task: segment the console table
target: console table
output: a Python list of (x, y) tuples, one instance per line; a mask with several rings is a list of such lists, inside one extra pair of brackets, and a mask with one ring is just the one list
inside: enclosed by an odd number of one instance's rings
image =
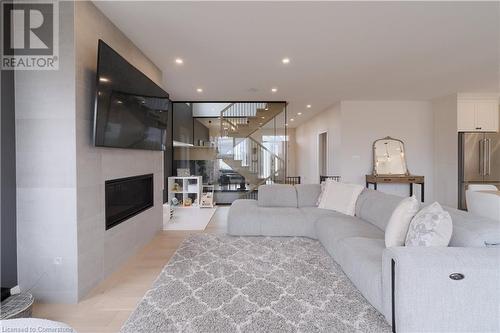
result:
[(370, 184), (373, 184), (374, 189), (377, 190), (377, 184), (386, 184), (390, 183), (403, 184), (409, 184), (410, 188), (409, 192), (411, 197), (413, 194), (413, 185), (417, 184), (421, 186), (421, 201), (424, 202), (424, 191), (425, 187), (424, 182), (424, 176), (416, 176), (412, 175), (406, 176), (394, 176), (372, 175), (366, 175), (366, 186), (368, 189)]

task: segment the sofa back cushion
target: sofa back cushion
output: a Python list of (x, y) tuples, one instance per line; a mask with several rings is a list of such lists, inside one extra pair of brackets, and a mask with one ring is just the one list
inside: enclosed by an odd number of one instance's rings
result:
[(360, 218), (376, 226), (384, 232), (393, 212), (403, 198), (399, 196), (389, 194), (369, 189), (364, 189), (362, 193), (359, 196), (356, 203), (356, 211), (355, 215)]
[(269, 185), (263, 185), (259, 186), (258, 193), (258, 205), (262, 207), (293, 207), (297, 208), (297, 193), (293, 185), (275, 184)]
[(443, 207), (443, 209), (449, 213), (451, 217), (453, 226), (452, 236), (449, 245), (455, 247), (474, 247), (495, 246), (500, 247), (500, 221), (498, 221), (479, 216), (463, 211), (448, 207)]
[(297, 193), (297, 197), (298, 207), (316, 207), (317, 205), (318, 198), (321, 192), (321, 184), (299, 184), (294, 186)]

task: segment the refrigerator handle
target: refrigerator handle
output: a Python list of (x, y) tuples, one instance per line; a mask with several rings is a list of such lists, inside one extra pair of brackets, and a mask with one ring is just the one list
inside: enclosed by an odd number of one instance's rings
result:
[(486, 139), (487, 147), (487, 155), (486, 153), (487, 159), (487, 168), (486, 175), (490, 175), (491, 171), (491, 139)]
[(485, 144), (484, 146), (484, 141), (486, 140), (483, 139), (479, 140), (479, 174), (482, 176), (486, 175), (485, 174), (484, 170), (485, 166), (485, 159), (484, 155), (485, 151), (484, 152)]

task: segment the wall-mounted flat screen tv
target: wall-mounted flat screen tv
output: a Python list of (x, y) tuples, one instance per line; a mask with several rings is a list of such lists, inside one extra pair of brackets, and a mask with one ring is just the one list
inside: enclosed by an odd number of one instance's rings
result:
[(168, 94), (144, 74), (129, 63), (121, 56), (104, 42), (99, 39), (94, 121), (94, 146), (152, 150), (165, 150), (167, 137), (167, 125), (168, 113), (171, 105)]

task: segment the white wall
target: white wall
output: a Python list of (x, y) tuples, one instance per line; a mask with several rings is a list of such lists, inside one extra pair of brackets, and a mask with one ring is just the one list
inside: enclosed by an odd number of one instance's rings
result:
[[(372, 173), (372, 145), (375, 140), (388, 136), (404, 141), (408, 168), (412, 174), (425, 176), (426, 194), (426, 201), (433, 201), (433, 122), (432, 109), (429, 102), (421, 101), (341, 101), (342, 116), (341, 175), (344, 181), (365, 184), (365, 175)], [(398, 184), (379, 185), (379, 190), (389, 193), (405, 196), (409, 194), (408, 185)], [(417, 196), (420, 192), (419, 186), (415, 186)]]
[(296, 158), (295, 165), (297, 175), (302, 177), (302, 183), (319, 183), (318, 147), (318, 135), (323, 132), (328, 132), (328, 159), (327, 163), (328, 175), (339, 175), (341, 172), (341, 141), (341, 128), (340, 124), (341, 120), (341, 109), (339, 103), (313, 117), (305, 123), (295, 129), (295, 138), (296, 142), (295, 153)]
[[(331, 175), (340, 175), (344, 181), (365, 184), (365, 175), (372, 172), (372, 145), (374, 140), (388, 136), (398, 138), (404, 141), (407, 154), (408, 167), (412, 174), (425, 176), (426, 188), (426, 202), (433, 199), (433, 118), (430, 103), (422, 101), (342, 101), (303, 124), (296, 129), (296, 166), (299, 175), (303, 177), (303, 183), (318, 183), (318, 134), (324, 131), (328, 131), (329, 158), (328, 163), (328, 170)], [(404, 196), (408, 195), (408, 185), (380, 185), (379, 190), (386, 192)], [(421, 191), (415, 186), (417, 195)]]
[[(76, 1), (75, 7), (76, 83), (76, 109), (77, 197), (78, 243), (78, 292), (80, 298), (106, 276), (112, 272), (143, 245), (147, 243), (161, 227), (162, 221), (163, 157), (163, 152), (155, 151), (105, 148), (94, 148), (92, 141), (93, 104), (94, 98), (98, 39), (102, 39), (132, 64), (161, 86), (162, 74), (160, 70), (114, 25), (89, 1)], [(143, 212), (106, 231), (105, 226), (104, 193), (104, 184), (106, 180), (145, 174), (154, 173), (154, 207)]]
[(457, 120), (457, 94), (451, 95), (433, 100), (432, 105), (434, 116), (434, 173), (435, 177), (434, 188), (434, 195), (436, 200), (445, 205), (457, 208), (458, 201), (458, 143)]

